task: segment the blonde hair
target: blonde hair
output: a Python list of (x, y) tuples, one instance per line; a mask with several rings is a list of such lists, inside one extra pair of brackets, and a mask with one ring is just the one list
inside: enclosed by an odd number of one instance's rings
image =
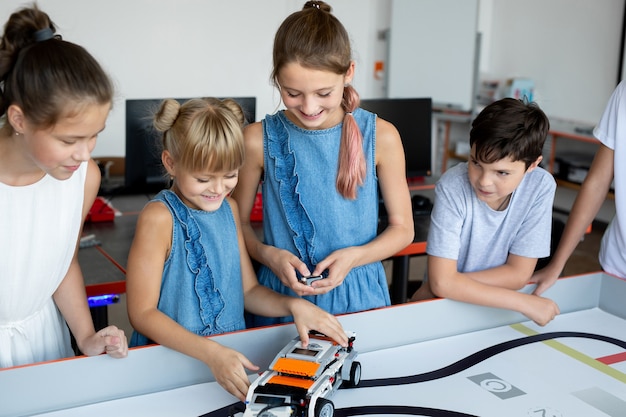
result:
[(243, 165), (244, 157), (243, 125), (245, 119), (243, 110), (235, 100), (229, 99), (204, 98), (189, 100), (182, 104), (173, 99), (167, 99), (163, 101), (154, 117), (154, 128), (163, 134), (163, 150), (167, 150), (177, 165), (190, 172), (225, 172), (237, 170)]
[[(346, 74), (351, 65), (352, 56), (350, 41), (347, 31), (341, 23), (332, 13), (331, 6), (322, 1), (307, 1), (301, 11), (293, 13), (284, 20), (274, 38), (272, 80), (279, 90), (278, 77), (280, 70), (289, 63), (296, 62), (303, 67), (332, 72), (336, 74)], [(362, 134), (352, 113), (360, 104), (359, 95), (351, 85), (345, 85), (343, 95), (342, 108), (346, 113), (344, 117), (336, 181), (336, 188), (343, 197), (357, 199), (357, 187), (363, 184), (366, 173), (366, 164), (363, 148)]]

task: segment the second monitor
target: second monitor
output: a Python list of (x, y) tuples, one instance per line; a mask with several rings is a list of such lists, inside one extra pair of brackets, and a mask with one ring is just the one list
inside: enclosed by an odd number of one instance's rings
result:
[[(125, 167), (125, 182), (124, 191), (135, 193), (155, 193), (169, 185), (161, 161), (161, 151), (160, 143), (162, 135), (153, 128), (153, 115), (160, 105), (163, 99), (128, 99), (126, 103), (126, 144)], [(243, 108), (247, 123), (255, 122), (256, 110), (256, 97), (233, 97)], [(176, 98), (181, 104), (189, 99)]]
[(432, 98), (382, 98), (378, 99), (361, 99), (361, 107), (374, 113), (393, 124), (398, 130), (402, 140), (406, 161), (406, 173), (407, 179), (429, 176), (432, 174), (432, 134)]

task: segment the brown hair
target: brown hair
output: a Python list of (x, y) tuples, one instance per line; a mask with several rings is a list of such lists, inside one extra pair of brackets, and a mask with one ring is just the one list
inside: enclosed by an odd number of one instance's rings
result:
[[(0, 96), (0, 116), (4, 116), (11, 103), (20, 107), (29, 121), (38, 127), (45, 128), (54, 125), (61, 117), (71, 115), (89, 103), (106, 104), (112, 102), (113, 92), (112, 83), (97, 61), (81, 46), (62, 40), (60, 35), (55, 35), (56, 29), (48, 15), (34, 6), (13, 13), (5, 25), (4, 32), (0, 41), (0, 84), (2, 88)], [(3, 129), (13, 129), (7, 122)]]
[[(285, 65), (295, 62), (306, 68), (328, 71), (338, 74), (346, 74), (351, 65), (352, 55), (349, 36), (343, 25), (332, 13), (332, 8), (323, 1), (307, 1), (303, 9), (288, 16), (279, 27), (274, 39), (272, 79), (276, 87), (280, 89), (278, 82), (278, 74)], [(337, 190), (346, 198), (355, 199), (357, 195), (357, 187), (363, 183), (366, 172), (366, 164), (362, 144), (362, 135), (352, 113), (359, 105), (360, 101), (359, 95), (352, 86), (346, 85), (344, 89), (342, 107), (346, 113), (344, 117), (336, 183)]]
[(243, 110), (237, 102), (232, 99), (220, 100), (216, 98), (205, 98), (203, 99), (191, 99), (182, 104), (172, 98), (164, 100), (154, 117), (154, 126), (158, 131), (163, 132), (163, 149), (169, 151), (172, 157), (177, 164), (190, 171), (228, 172), (239, 169), (243, 165), (244, 159), (243, 125), (245, 119)]
[(513, 161), (523, 161), (527, 168), (541, 156), (544, 144), (550, 127), (549, 120), (545, 114), (536, 103), (510, 98), (505, 98), (494, 102), (483, 109), (472, 123), (470, 134), (470, 146), (476, 145), (475, 154), (478, 160), (487, 163), (493, 163), (509, 156)]

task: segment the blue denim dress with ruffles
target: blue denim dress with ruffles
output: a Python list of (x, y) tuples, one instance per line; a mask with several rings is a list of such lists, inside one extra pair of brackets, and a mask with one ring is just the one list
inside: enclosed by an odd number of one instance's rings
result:
[[(308, 130), (300, 128), (290, 121), (283, 112), (267, 116), (263, 121), (264, 142), (263, 215), (264, 243), (287, 250), (296, 255), (313, 271), (316, 264), (337, 249), (365, 244), (376, 237), (378, 225), (378, 181), (375, 164), (376, 126), (376, 115), (359, 108), (352, 112), (362, 132), (367, 171), (364, 184), (358, 188), (357, 200), (349, 200), (339, 194), (335, 186), (342, 124), (323, 130)], [(380, 261), (351, 269), (342, 284), (326, 294), (304, 297), (333, 315), (364, 310), (390, 305), (386, 274)], [(280, 281), (268, 267), (262, 265), (258, 272), (259, 282), (280, 293), (295, 296), (294, 292)], [(272, 318), (249, 316), (248, 320), (249, 326), (257, 326), (292, 321), (292, 317)]]
[[(245, 329), (243, 292), (241, 274), (240, 253), (235, 222), (230, 204), (226, 199), (218, 210), (210, 212), (188, 208), (173, 191), (163, 190), (151, 201), (161, 201), (170, 210), (173, 220), (172, 243), (170, 254), (164, 265), (158, 309), (191, 332), (199, 335), (206, 336)], [(135, 331), (132, 336), (130, 346), (138, 346), (152, 343), (149, 339)]]

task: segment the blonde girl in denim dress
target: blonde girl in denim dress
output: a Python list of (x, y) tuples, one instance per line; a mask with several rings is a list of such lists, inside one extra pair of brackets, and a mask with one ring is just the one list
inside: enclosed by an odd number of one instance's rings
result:
[(321, 331), (344, 345), (348, 343), (344, 331), (336, 318), (305, 300), (278, 294), (259, 284), (244, 245), (236, 203), (228, 196), (238, 182), (238, 171), (243, 162), (244, 152), (242, 126), (244, 119), (243, 111), (233, 99), (191, 99), (182, 105), (177, 100), (164, 100), (155, 117), (155, 127), (163, 133), (162, 163), (173, 181), (170, 189), (161, 191), (141, 212), (129, 255), (127, 274), (127, 301), (129, 317), (134, 330), (130, 346), (158, 343), (200, 360), (210, 368), (218, 382), (229, 392), (241, 400), (245, 398), (249, 384), (246, 370), (257, 371), (258, 367), (240, 353), (211, 340), (207, 336), (245, 329), (244, 308), (258, 315), (294, 315), (300, 336), (306, 342), (309, 330)]
[[(245, 129), (246, 157), (239, 184), (233, 196), (238, 201), (248, 252), (261, 265), (258, 274), (260, 283), (284, 294), (303, 296), (328, 312), (338, 314), (387, 306), (390, 302), (386, 276), (381, 261), (393, 255), (412, 242), (414, 231), (410, 197), (405, 174), (404, 152), (398, 132), (393, 125), (358, 107), (360, 98), (351, 84), (355, 71), (348, 34), (340, 22), (332, 15), (330, 6), (320, 1), (309, 1), (301, 11), (291, 14), (281, 25), (275, 37), (273, 55), (274, 67), (272, 78), (280, 93), (285, 109)], [(262, 182), (263, 210), (263, 241), (259, 240), (248, 221), (259, 183)], [(389, 226), (378, 235), (379, 186), (389, 217)], [(289, 316), (272, 320), (251, 316), (251, 326), (291, 320)], [(301, 282), (300, 277), (321, 274), (325, 278), (308, 285)]]

